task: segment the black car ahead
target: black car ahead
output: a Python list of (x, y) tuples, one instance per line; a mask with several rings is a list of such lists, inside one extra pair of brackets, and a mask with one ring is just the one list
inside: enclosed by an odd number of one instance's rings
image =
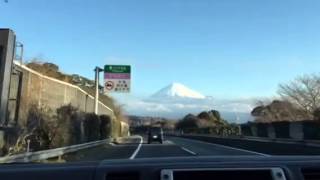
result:
[(151, 127), (148, 132), (148, 144), (153, 143), (151, 142), (156, 141), (162, 144), (163, 142), (163, 132), (162, 128), (158, 127)]

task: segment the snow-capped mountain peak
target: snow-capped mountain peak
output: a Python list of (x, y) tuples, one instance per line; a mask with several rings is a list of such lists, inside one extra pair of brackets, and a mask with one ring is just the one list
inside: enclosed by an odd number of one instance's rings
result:
[(199, 99), (205, 99), (206, 97), (200, 93), (197, 92), (191, 89), (180, 83), (173, 83), (169, 85), (160, 90), (153, 95), (152, 94), (152, 98), (182, 98)]

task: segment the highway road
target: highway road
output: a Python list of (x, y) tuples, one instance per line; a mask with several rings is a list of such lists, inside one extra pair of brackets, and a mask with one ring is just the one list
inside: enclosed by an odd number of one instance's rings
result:
[(269, 155), (251, 151), (215, 144), (205, 142), (197, 140), (194, 140), (176, 137), (167, 137), (163, 144), (156, 143), (148, 144), (146, 142), (146, 137), (139, 136), (135, 136), (127, 139), (124, 139), (121, 143), (115, 144), (112, 143), (85, 150), (79, 151), (75, 153), (66, 155), (62, 158), (67, 162), (80, 161), (94, 161), (110, 159), (134, 159), (139, 158), (162, 157), (170, 157), (193, 156), (218, 156), (225, 155), (229, 156), (250, 155), (265, 156), (269, 156)]

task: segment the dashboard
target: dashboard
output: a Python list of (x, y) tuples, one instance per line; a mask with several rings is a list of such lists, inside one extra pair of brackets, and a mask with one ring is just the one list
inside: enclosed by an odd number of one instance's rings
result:
[(210, 156), (208, 157), (190, 157), (168, 158), (156, 158), (125, 160), (107, 160), (99, 162), (66, 163), (64, 164), (2, 164), (0, 170), (0, 180), (29, 180), (33, 179), (64, 180), (74, 179), (81, 180), (173, 180), (188, 180), (213, 179), (217, 180), (224, 179), (238, 179), (251, 180), (255, 179), (264, 180), (313, 180), (320, 179), (320, 156), (274, 156), (270, 157), (250, 156), (224, 157), (223, 156), (215, 157)]

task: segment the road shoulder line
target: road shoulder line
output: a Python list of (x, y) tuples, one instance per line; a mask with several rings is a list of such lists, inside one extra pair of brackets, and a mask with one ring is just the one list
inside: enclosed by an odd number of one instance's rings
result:
[(143, 142), (143, 140), (142, 136), (136, 136), (140, 138), (140, 142), (136, 149), (129, 159), (132, 159), (130, 160), (134, 159), (140, 150)]

